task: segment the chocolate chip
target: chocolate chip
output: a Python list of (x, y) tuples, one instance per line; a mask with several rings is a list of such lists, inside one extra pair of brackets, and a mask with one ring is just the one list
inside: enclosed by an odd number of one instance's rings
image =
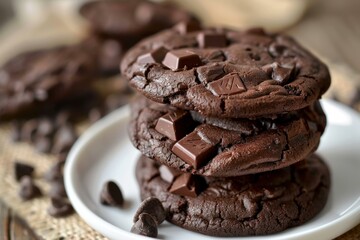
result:
[(164, 165), (161, 165), (159, 168), (160, 175), (162, 179), (170, 183), (172, 183), (176, 177), (180, 175), (182, 173), (176, 169), (168, 167)]
[(157, 224), (156, 223), (152, 216), (146, 213), (141, 213), (138, 220), (131, 229), (131, 232), (137, 234), (150, 237), (156, 238), (158, 234)]
[(170, 188), (169, 191), (170, 192), (178, 195), (192, 197), (196, 197), (200, 192), (203, 186), (202, 182), (198, 181), (197, 180), (195, 176), (189, 173), (183, 173), (175, 179)]
[(182, 159), (184, 161), (196, 169), (200, 168), (202, 166), (213, 157), (216, 152), (215, 146), (207, 142), (200, 137), (196, 132), (192, 132), (183, 138), (175, 144), (172, 148), (172, 152)]
[(295, 70), (294, 66), (292, 65), (283, 65), (275, 64), (275, 67), (273, 68), (272, 79), (273, 79), (280, 82), (281, 84), (285, 84), (289, 82), (294, 74)]
[(67, 124), (62, 126), (57, 130), (57, 131), (54, 137), (54, 144), (52, 149), (52, 153), (58, 154), (61, 153), (68, 151), (72, 146), (76, 140), (77, 137), (75, 131), (71, 125)]
[(32, 176), (32, 175), (34, 171), (34, 167), (31, 165), (23, 163), (17, 161), (15, 162), (14, 163), (14, 168), (15, 178), (18, 182), (24, 176)]
[(134, 223), (138, 221), (141, 214), (146, 213), (151, 215), (154, 219), (157, 225), (159, 225), (164, 221), (166, 217), (166, 213), (163, 206), (161, 202), (158, 198), (154, 197), (149, 197), (143, 201), (136, 212), (134, 216), (133, 221)]
[(137, 62), (140, 64), (153, 63), (161, 63), (168, 51), (166, 48), (162, 47), (159, 47), (155, 49), (148, 53), (141, 55), (137, 58)]
[(180, 139), (186, 135), (187, 133), (191, 131), (194, 126), (194, 122), (193, 122), (189, 113), (189, 112), (181, 110), (176, 110), (174, 111), (166, 114), (160, 118), (158, 120), (156, 125), (155, 130), (171, 139), (171, 140), (176, 141)]
[(174, 71), (181, 69), (190, 69), (197, 66), (200, 66), (202, 63), (199, 56), (191, 51), (187, 50), (179, 49), (181, 50), (174, 50), (167, 53), (162, 63), (167, 67)]
[(241, 79), (237, 73), (231, 73), (218, 80), (212, 82), (208, 84), (208, 87), (211, 92), (216, 96), (226, 95), (230, 95), (243, 92), (247, 90), (243, 83)]
[(176, 25), (175, 28), (181, 35), (183, 35), (190, 32), (201, 30), (201, 27), (197, 21), (185, 21), (187, 22), (182, 22)]
[(227, 40), (225, 34), (219, 33), (210, 33), (202, 32), (198, 34), (197, 39), (198, 43), (200, 48), (209, 48), (214, 47), (219, 48), (226, 47), (227, 43)]
[(48, 194), (50, 197), (57, 198), (67, 198), (67, 193), (66, 193), (64, 184), (63, 179), (58, 179), (60, 180), (52, 181), (50, 185), (50, 189)]
[(56, 162), (53, 166), (52, 165), (49, 169), (44, 175), (44, 178), (48, 181), (57, 181), (62, 179), (63, 177), (63, 168), (64, 162), (58, 161), (60, 162)]
[(102, 189), (100, 196), (100, 202), (104, 205), (114, 206), (121, 207), (123, 206), (124, 202), (123, 196), (121, 190), (118, 185), (114, 182), (113, 181), (109, 181), (105, 183)]
[(41, 191), (39, 187), (35, 185), (31, 177), (29, 176), (23, 176), (20, 180), (20, 187), (19, 196), (24, 200), (30, 200), (34, 198), (38, 197), (42, 195)]
[(48, 214), (56, 218), (65, 217), (73, 213), (74, 211), (73, 207), (71, 205), (66, 199), (62, 198), (51, 198), (51, 204), (47, 211), (48, 211)]

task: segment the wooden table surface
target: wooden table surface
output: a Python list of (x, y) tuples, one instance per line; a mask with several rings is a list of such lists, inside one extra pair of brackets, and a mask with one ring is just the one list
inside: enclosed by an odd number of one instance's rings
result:
[[(305, 16), (302, 21), (288, 29), (287, 32), (292, 35), (304, 45), (325, 57), (331, 61), (344, 64), (356, 71), (360, 73), (360, 0), (318, 0)], [(12, 239), (31, 240), (36, 238), (34, 233), (28, 228), (24, 222), (20, 219), (8, 208), (0, 201), (0, 240), (8, 240)], [(346, 237), (341, 237), (338, 239), (346, 239)]]

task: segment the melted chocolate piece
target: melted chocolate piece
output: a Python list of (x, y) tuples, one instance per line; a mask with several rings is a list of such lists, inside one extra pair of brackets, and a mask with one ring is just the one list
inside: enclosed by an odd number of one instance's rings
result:
[(167, 53), (162, 63), (167, 67), (174, 71), (182, 69), (190, 69), (197, 66), (201, 65), (202, 63), (199, 56), (196, 54), (188, 50), (184, 50), (180, 49), (181, 50), (174, 50)]

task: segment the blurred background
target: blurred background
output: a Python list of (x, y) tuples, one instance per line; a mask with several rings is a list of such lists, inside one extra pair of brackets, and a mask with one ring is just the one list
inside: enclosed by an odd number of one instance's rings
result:
[[(236, 27), (262, 26), (271, 31), (284, 31), (294, 36), (304, 45), (331, 61), (344, 64), (359, 72), (360, 68), (360, 61), (358, 57), (360, 53), (360, 19), (359, 15), (360, 1), (356, 0), (345, 0), (341, 1), (333, 0), (224, 0), (220, 1), (214, 0), (173, 0), (196, 14), (207, 24), (226, 25)], [(20, 51), (46, 45), (55, 45), (61, 43), (67, 43), (75, 41), (85, 32), (84, 22), (77, 13), (78, 8), (85, 1), (65, 0), (0, 0), (0, 43), (1, 62)]]

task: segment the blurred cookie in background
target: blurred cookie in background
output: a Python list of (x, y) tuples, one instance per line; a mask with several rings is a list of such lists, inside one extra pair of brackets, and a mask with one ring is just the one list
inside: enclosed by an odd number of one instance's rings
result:
[(119, 64), (122, 56), (128, 48), (132, 46), (143, 38), (170, 27), (182, 21), (198, 21), (194, 16), (172, 3), (165, 2), (163, 3), (157, 3), (141, 0), (121, 1), (108, 0), (104, 1), (91, 1), (86, 3), (80, 7), (80, 13), (89, 24), (90, 31), (88, 36), (84, 43), (92, 46), (98, 53), (98, 68), (100, 76), (107, 76), (119, 73)]

